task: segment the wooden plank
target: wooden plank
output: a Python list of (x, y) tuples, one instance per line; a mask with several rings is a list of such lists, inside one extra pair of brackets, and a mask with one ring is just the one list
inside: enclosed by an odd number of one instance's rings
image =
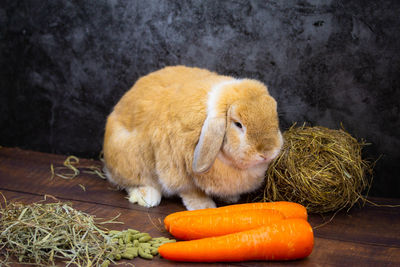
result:
[[(373, 267), (378, 266), (400, 266), (400, 248), (396, 247), (387, 247), (385, 246), (364, 244), (353, 242), (348, 242), (337, 240), (328, 239), (317, 237), (315, 239), (315, 246), (313, 251), (309, 258), (310, 259), (318, 259), (317, 266), (369, 266)], [(342, 233), (337, 233), (335, 234), (339, 235)]]
[[(358, 243), (320, 237), (316, 237), (314, 250), (308, 258), (301, 260), (289, 262), (291, 266), (355, 266), (400, 266), (400, 248), (396, 247)], [(71, 201), (74, 208), (88, 213), (94, 215), (99, 218), (111, 218), (121, 213), (121, 215), (118, 220), (124, 222), (123, 226), (119, 224), (107, 225), (111, 229), (115, 229), (122, 230), (128, 228), (134, 228), (143, 231), (148, 232), (153, 236), (159, 236), (172, 237), (162, 227), (159, 221), (164, 217), (160, 214), (152, 214), (127, 208), (118, 208), (107, 205), (97, 204), (78, 201)], [(201, 264), (179, 263), (172, 262), (156, 257), (153, 261), (148, 261), (141, 259), (136, 259), (132, 261), (136, 266), (209, 266), (226, 266), (226, 264)], [(8, 202), (13, 201), (18, 201), (26, 204), (42, 200), (42, 196), (5, 190), (1, 190)], [(228, 263), (232, 266), (279, 266), (288, 262), (241, 262), (239, 263)], [(342, 233), (336, 232), (336, 236)]]
[[(179, 199), (175, 198), (168, 202), (164, 201), (157, 207), (150, 209), (145, 208), (129, 203), (125, 198), (127, 194), (123, 191), (119, 191), (109, 183), (95, 175), (81, 173), (78, 177), (71, 180), (67, 180), (57, 177), (51, 178), (50, 165), (57, 166), (62, 166), (66, 156), (23, 150), (15, 148), (0, 148), (0, 188), (22, 192), (34, 193), (43, 195), (50, 194), (62, 199), (67, 199), (106, 204), (125, 208), (129, 207), (133, 209), (166, 214), (166, 205), (168, 204), (168, 212), (176, 211), (184, 209)], [(92, 166), (90, 165), (102, 166), (100, 161), (81, 159), (79, 166)], [(87, 191), (85, 191), (79, 185), (83, 185)]]
[[(309, 221), (315, 227), (324, 223), (324, 220), (327, 221), (333, 216), (333, 220), (325, 225), (314, 230), (316, 236), (332, 239), (353, 241), (367, 244), (386, 245), (400, 248), (400, 207), (371, 206), (370, 203), (363, 207), (355, 207), (348, 212), (342, 211), (335, 215), (332, 213), (327, 214), (323, 217), (316, 215), (311, 215)], [(393, 205), (400, 204), (400, 200), (386, 200), (374, 199), (375, 203), (383, 205), (389, 203)]]

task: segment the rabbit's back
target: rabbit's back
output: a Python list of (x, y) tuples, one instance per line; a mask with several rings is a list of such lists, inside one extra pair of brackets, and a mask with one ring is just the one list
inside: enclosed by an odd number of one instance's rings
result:
[(218, 74), (203, 69), (180, 66), (168, 67), (152, 73), (139, 79), (131, 89), (124, 95), (116, 106), (114, 110), (122, 124), (129, 130), (137, 129), (143, 127), (159, 128), (160, 127), (165, 128), (172, 125), (168, 123), (175, 121), (187, 128), (199, 129), (206, 116), (206, 110), (207, 94), (213, 84), (232, 78), (216, 75)]

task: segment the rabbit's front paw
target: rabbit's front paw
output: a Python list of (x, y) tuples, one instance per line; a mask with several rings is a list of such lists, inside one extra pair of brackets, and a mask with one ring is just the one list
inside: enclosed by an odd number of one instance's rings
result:
[(180, 194), (180, 195), (182, 199), (183, 203), (187, 209), (188, 210), (193, 210), (211, 208), (215, 208), (216, 206), (215, 202), (209, 197), (208, 196), (195, 192), (197, 193), (192, 193)]
[(151, 186), (138, 186), (140, 187), (136, 187), (128, 188), (127, 190), (129, 198), (128, 198), (131, 203), (137, 203), (142, 206), (147, 207), (153, 207), (159, 205), (162, 196), (160, 192), (158, 190)]

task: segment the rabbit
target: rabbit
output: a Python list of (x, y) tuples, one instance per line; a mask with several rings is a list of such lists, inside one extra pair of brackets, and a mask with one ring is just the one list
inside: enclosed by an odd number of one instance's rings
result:
[(160, 204), (162, 196), (168, 197), (174, 195), (179, 195), (186, 209), (190, 210), (216, 207), (214, 197), (230, 203), (238, 202), (241, 194), (250, 192), (260, 187), (269, 164), (279, 153), (282, 146), (283, 140), (279, 126), (276, 101), (270, 96), (266, 86), (261, 82), (250, 79), (238, 79), (195, 67), (177, 66), (169, 66), (140, 78), (129, 91), (124, 94), (107, 119), (103, 147), (106, 174), (109, 181), (126, 190), (130, 202), (146, 207), (153, 207)]

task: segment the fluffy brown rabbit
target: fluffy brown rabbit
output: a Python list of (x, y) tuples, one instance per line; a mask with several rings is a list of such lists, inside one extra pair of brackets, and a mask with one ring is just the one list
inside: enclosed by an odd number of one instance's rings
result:
[(246, 79), (237, 79), (216, 74), (207, 70), (182, 66), (164, 68), (140, 78), (128, 92), (123, 96), (107, 119), (104, 143), (105, 170), (110, 181), (125, 189), (129, 196), (129, 201), (147, 207), (158, 206), (162, 196), (179, 195), (188, 210), (215, 207), (213, 196), (232, 202), (237, 201), (242, 193), (253, 191), (261, 185), (269, 162), (278, 155), (283, 141), (279, 127), (276, 102), (269, 94), (266, 86), (256, 80)]

